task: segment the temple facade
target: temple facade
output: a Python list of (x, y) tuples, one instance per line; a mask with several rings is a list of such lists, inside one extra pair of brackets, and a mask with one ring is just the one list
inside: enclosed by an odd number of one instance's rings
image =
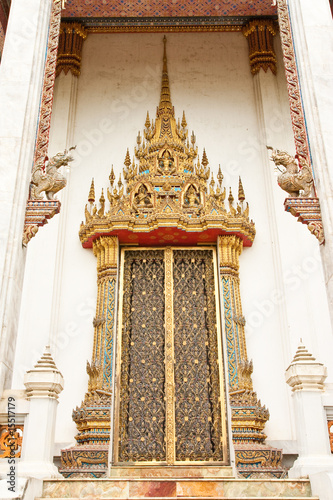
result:
[(0, 498), (207, 498), (333, 498), (333, 363), (332, 204), (331, 87), (333, 70), (329, 50), (333, 37), (330, 1), (318, 0), (315, 10), (308, 0), (125, 2), (62, 0), (0, 1), (1, 45), (0, 81), (1, 187), (2, 197), (0, 263), (1, 272), (0, 403)]

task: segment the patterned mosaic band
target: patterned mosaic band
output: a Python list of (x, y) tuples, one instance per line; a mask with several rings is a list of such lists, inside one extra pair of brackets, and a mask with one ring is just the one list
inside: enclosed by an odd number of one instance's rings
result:
[(216, 2), (209, 0), (193, 0), (189, 1), (185, 0), (170, 0), (162, 2), (159, 0), (151, 0), (147, 3), (140, 0), (114, 0), (106, 2), (101, 2), (97, 0), (68, 0), (64, 12), (64, 17), (136, 17), (195, 16), (267, 16), (276, 14), (276, 6), (272, 5), (272, 0), (256, 0), (250, 2), (246, 0), (238, 0), (234, 3), (227, 0)]

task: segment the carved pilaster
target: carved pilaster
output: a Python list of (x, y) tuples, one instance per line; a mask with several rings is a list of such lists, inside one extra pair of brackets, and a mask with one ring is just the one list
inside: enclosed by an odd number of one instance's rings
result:
[(264, 443), (266, 436), (264, 432), (264, 426), (269, 417), (269, 411), (259, 402), (256, 394), (253, 390), (252, 375), (253, 368), (252, 361), (248, 360), (247, 355), (245, 333), (245, 320), (242, 310), (239, 281), (239, 259), (243, 246), (242, 240), (236, 235), (220, 236), (218, 241), (220, 276), (223, 301), (223, 311), (224, 329), (226, 340), (230, 404), (232, 415), (232, 434), (235, 451), (236, 465), (240, 474), (244, 477), (255, 477), (258, 473), (258, 464), (260, 464), (260, 473), (279, 478), (283, 472), (281, 465), (282, 454), (281, 450), (272, 449)]
[(87, 362), (87, 372), (89, 376), (88, 391), (82, 404), (73, 411), (73, 417), (78, 429), (76, 439), (78, 446), (62, 451), (62, 468), (61, 473), (68, 477), (102, 477), (107, 473), (108, 453), (108, 445), (110, 437), (110, 417), (113, 375), (112, 370), (115, 318), (115, 305), (117, 285), (118, 245), (118, 237), (99, 237), (93, 244), (94, 253), (97, 258), (98, 288), (97, 296), (96, 315), (93, 322), (94, 330), (94, 343), (91, 363)]
[(273, 43), (273, 39), (277, 32), (275, 22), (270, 19), (257, 19), (249, 22), (243, 27), (243, 35), (247, 38), (249, 46), (249, 56), (251, 72), (255, 76), (262, 68), (266, 73), (269, 68), (275, 76), (277, 69), (277, 62)]
[(70, 70), (73, 75), (78, 77), (81, 71), (82, 51), (83, 43), (87, 36), (87, 32), (81, 24), (77, 22), (62, 22), (60, 29), (58, 53), (56, 72), (57, 77), (63, 70), (66, 75)]

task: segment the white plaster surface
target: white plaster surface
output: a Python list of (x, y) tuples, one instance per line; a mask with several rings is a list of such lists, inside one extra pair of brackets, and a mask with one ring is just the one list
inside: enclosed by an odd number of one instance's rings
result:
[(12, 371), (17, 333), (26, 252), (22, 247), (22, 236), (26, 201), (31, 172), (41, 89), (51, 1), (35, 0), (28, 2), (24, 0), (12, 0), (4, 50), (0, 68), (0, 195), (1, 203), (0, 226), (0, 392), (11, 385)]
[(289, 5), (295, 49), (296, 53), (307, 126), (318, 194), (320, 199), (326, 242), (321, 251), (323, 258), (325, 273), (325, 280), (327, 285), (331, 315), (333, 319), (333, 181), (333, 152), (332, 139), (333, 127), (332, 123), (333, 105), (332, 89), (333, 85), (333, 60), (332, 56), (333, 38), (333, 22), (329, 2), (325, 0), (318, 0), (314, 6), (312, 0), (289, 0)]
[[(200, 157), (205, 146), (212, 170), (216, 173), (220, 163), (224, 174), (224, 184), (237, 194), (238, 176), (241, 175), (251, 215), (256, 224), (257, 235), (252, 248), (245, 248), (240, 259), (241, 290), (244, 314), (247, 320), (247, 344), (249, 357), (254, 363), (253, 383), (261, 402), (269, 408), (271, 417), (266, 427), (269, 441), (282, 442), (295, 442), (291, 400), (286, 391), (284, 372), (301, 337), (311, 352), (328, 367), (328, 382), (332, 380), (332, 337), (318, 242), (294, 217), (284, 212), (283, 203), (285, 195), (277, 185), (273, 165), (263, 151), (263, 131), (273, 147), (293, 148), (287, 94), (280, 50), (277, 78), (266, 75), (259, 79), (262, 96), (261, 119), (258, 115), (258, 99), (249, 66), (247, 41), (241, 33), (201, 33), (197, 34), (169, 34), (167, 45), (171, 95), (177, 118), (185, 110), (190, 132), (195, 130)], [(128, 146), (132, 156), (138, 130), (143, 130), (147, 109), (153, 119), (159, 99), (162, 63), (162, 34), (90, 34), (84, 44), (82, 72), (78, 82), (77, 106), (73, 140), (77, 146), (68, 189), (68, 210), (53, 219), (29, 244), (13, 386), (22, 387), (24, 373), (41, 355), (50, 326), (50, 318), (56, 313), (51, 310), (54, 276), (61, 271), (56, 330), (53, 334), (56, 350), (54, 358), (65, 379), (65, 389), (60, 396), (56, 429), (56, 443), (73, 443), (76, 429), (71, 417), (72, 409), (81, 403), (87, 388), (86, 361), (91, 359), (93, 336), (92, 320), (95, 313), (96, 295), (96, 260), (91, 250), (82, 249), (78, 237), (79, 226), (82, 221), (92, 176), (95, 180), (96, 198), (108, 187), (108, 178), (112, 163), (119, 176)], [(63, 117), (69, 105), (68, 90), (63, 77), (56, 82), (51, 151), (56, 152), (64, 147)], [(63, 239), (64, 250), (61, 270), (55, 267), (60, 246), (56, 244), (59, 227), (64, 216), (66, 221)]]

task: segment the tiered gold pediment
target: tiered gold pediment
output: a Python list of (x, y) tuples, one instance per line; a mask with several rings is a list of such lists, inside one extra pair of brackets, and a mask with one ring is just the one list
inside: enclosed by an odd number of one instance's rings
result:
[(91, 247), (93, 240), (102, 235), (116, 235), (121, 243), (134, 242), (153, 245), (164, 244), (168, 241), (182, 244), (204, 242), (215, 242), (218, 235), (225, 234), (238, 234), (246, 247), (251, 245), (255, 235), (254, 223), (249, 220), (248, 205), (244, 203), (245, 197), (240, 179), (238, 203), (235, 208), (231, 189), (228, 199), (228, 211), (225, 207), (226, 189), (222, 187), (223, 176), (220, 167), (217, 176), (217, 188), (213, 176), (208, 187), (210, 168), (205, 149), (200, 163), (194, 132), (189, 137), (185, 113), (177, 123), (171, 101), (166, 52), (166, 41), (164, 37), (164, 48), (161, 95), (155, 121), (147, 114), (143, 136), (139, 133), (137, 137), (137, 145), (134, 150), (135, 156), (132, 161), (128, 150), (125, 158), (123, 174), (126, 185), (126, 193), (121, 177), (116, 185), (113, 167), (109, 176), (110, 184), (107, 193), (110, 206), (106, 213), (104, 191), (99, 199), (100, 208), (95, 205), (94, 185), (92, 184), (88, 199), (89, 203), (85, 210), (86, 222), (81, 225), (79, 236), (84, 247)]

